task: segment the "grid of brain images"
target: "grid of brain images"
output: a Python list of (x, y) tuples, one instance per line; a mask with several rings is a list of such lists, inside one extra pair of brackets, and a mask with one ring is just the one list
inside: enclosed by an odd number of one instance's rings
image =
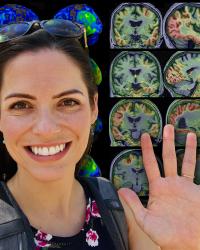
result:
[[(175, 128), (175, 141), (178, 165), (178, 173), (180, 174), (181, 165), (184, 153), (184, 149), (187, 132), (192, 131), (197, 134), (198, 142), (198, 147), (200, 145), (200, 53), (198, 50), (200, 46), (200, 3), (175, 3), (170, 6), (163, 17), (159, 9), (149, 3), (126, 3), (119, 4), (113, 11), (110, 20), (110, 49), (114, 52), (110, 61), (109, 80), (109, 97), (114, 99), (115, 103), (110, 111), (109, 120), (109, 127), (110, 147), (119, 147), (119, 152), (113, 156), (110, 168), (110, 179), (118, 190), (121, 187), (127, 187), (133, 189), (145, 204), (148, 193), (148, 182), (142, 160), (142, 155), (140, 145), (140, 138), (142, 133), (147, 132), (150, 134), (155, 149), (161, 148), (162, 136), (162, 129), (164, 124), (173, 124)], [(163, 68), (159, 61), (160, 56), (156, 56), (152, 49), (161, 50), (161, 46), (171, 49), (174, 48), (179, 50), (171, 53)], [(200, 155), (198, 149), (194, 183), (200, 184), (200, 164), (199, 159)], [(162, 174), (163, 168), (160, 158), (161, 154), (155, 150), (158, 163)], [(163, 104), (168, 101), (168, 105), (165, 112), (163, 110)]]

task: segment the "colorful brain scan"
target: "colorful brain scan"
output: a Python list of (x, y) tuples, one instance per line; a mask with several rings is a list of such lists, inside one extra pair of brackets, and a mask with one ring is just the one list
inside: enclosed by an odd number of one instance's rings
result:
[(86, 31), (88, 38), (88, 45), (92, 45), (96, 43), (99, 37), (99, 35), (102, 31), (103, 26), (101, 21), (100, 19), (95, 12), (91, 7), (85, 4), (72, 4), (60, 10), (55, 14), (54, 18), (57, 19), (57, 18), (69, 20), (77, 22), (84, 25), (86, 29)]
[(101, 172), (100, 169), (92, 157), (88, 155), (86, 155), (83, 160), (81, 166), (80, 165), (78, 175), (81, 176), (92, 177), (96, 177), (101, 176)]
[(26, 21), (39, 20), (38, 16), (32, 11), (32, 10), (20, 5), (16, 4), (7, 4), (1, 7), (0, 8), (0, 26), (5, 25), (3, 24), (8, 24), (12, 22)]
[(155, 48), (159, 47), (162, 41), (162, 17), (159, 10), (155, 8), (152, 4), (146, 3), (122, 3), (114, 10), (111, 17), (110, 42), (110, 47), (113, 48)]
[(178, 48), (182, 49), (183, 48), (196, 49), (200, 48), (200, 3), (195, 3), (191, 2), (193, 3), (177, 3), (171, 6), (169, 10), (167, 12), (164, 18), (163, 24), (164, 28), (164, 36), (165, 42), (168, 48)]
[(138, 196), (148, 196), (149, 192), (149, 186), (147, 177), (143, 163), (142, 158), (142, 154), (141, 150), (137, 149), (131, 150), (133, 149), (128, 149), (130, 150), (125, 150), (119, 153), (113, 160), (111, 164), (110, 171), (110, 179), (111, 181), (117, 189), (124, 187), (129, 188), (133, 190), (137, 193)]
[(96, 134), (100, 133), (103, 129), (103, 124), (102, 119), (98, 116), (97, 120), (95, 122), (95, 126), (94, 133)]
[(198, 51), (179, 51), (174, 54), (169, 60), (166, 65), (164, 69), (164, 82), (165, 86), (173, 97), (200, 97), (200, 52)]
[(94, 78), (94, 82), (98, 85), (102, 82), (102, 74), (100, 69), (96, 62), (91, 58), (90, 59), (90, 63), (91, 65)]
[(166, 123), (169, 124), (167, 123), (174, 125), (175, 129), (175, 142), (176, 146), (185, 146), (186, 138), (188, 132), (195, 132), (197, 136), (197, 143), (199, 147), (200, 145), (200, 99), (180, 99), (172, 102), (168, 108), (166, 116)]
[(164, 92), (163, 83), (161, 68), (159, 63), (155, 56), (151, 53), (147, 51), (123, 51), (115, 57), (111, 64), (110, 71), (110, 80), (109, 78), (110, 86), (110, 96), (113, 97), (158, 97)]
[[(195, 184), (200, 185), (200, 149), (198, 149), (197, 152), (196, 164), (194, 176), (194, 182)], [(177, 166), (178, 174), (181, 175), (182, 171), (182, 166), (184, 154), (184, 149), (178, 149), (176, 150), (177, 160)]]
[(161, 115), (158, 109), (155, 104), (153, 104), (150, 100), (142, 99), (144, 100), (138, 99), (122, 99), (114, 105), (110, 113), (109, 120), (109, 134), (111, 142), (111, 146), (140, 146), (140, 138), (142, 133), (147, 132), (149, 133), (152, 139), (153, 144), (156, 145), (160, 142), (162, 130), (162, 120)]

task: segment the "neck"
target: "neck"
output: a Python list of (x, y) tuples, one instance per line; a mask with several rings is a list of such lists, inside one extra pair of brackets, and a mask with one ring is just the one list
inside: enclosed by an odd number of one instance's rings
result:
[(8, 181), (7, 185), (21, 208), (27, 216), (33, 214), (35, 216), (52, 215), (50, 216), (60, 217), (64, 216), (65, 218), (69, 216), (71, 209), (82, 201), (83, 201), (84, 195), (82, 188), (78, 181), (74, 177), (72, 173), (64, 178), (58, 180), (52, 181), (43, 182), (24, 174), (16, 173), (16, 175)]

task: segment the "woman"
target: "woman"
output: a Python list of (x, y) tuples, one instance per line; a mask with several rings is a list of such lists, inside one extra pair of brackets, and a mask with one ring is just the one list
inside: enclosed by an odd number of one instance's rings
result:
[[(17, 172), (7, 178), (6, 184), (28, 220), (34, 233), (36, 249), (52, 249), (56, 248), (65, 249), (115, 249), (101, 218), (95, 201), (88, 190), (84, 188), (74, 176), (77, 164), (86, 150), (90, 136), (90, 129), (97, 117), (98, 109), (97, 105), (98, 97), (95, 85), (93, 84), (88, 55), (81, 46), (78, 40), (83, 33), (80, 28), (77, 33), (76, 28), (69, 23), (60, 23), (70, 27), (70, 34), (65, 30), (53, 29), (56, 24), (52, 21), (52, 27), (36, 22), (22, 26), (10, 26), (0, 32), (2, 34), (0, 48), (0, 113), (0, 129), (3, 135), (5, 145), (10, 155), (17, 165)], [(147, 210), (143, 208), (134, 192), (127, 189), (120, 189), (119, 194), (124, 207), (129, 229), (129, 241), (130, 249), (136, 250), (159, 249), (159, 245), (162, 250), (193, 250), (200, 249), (200, 230), (199, 215), (200, 203), (198, 198), (199, 188), (191, 182), (194, 175), (196, 144), (196, 138), (194, 134), (190, 133), (187, 140), (186, 152), (183, 165), (183, 172), (186, 176), (178, 177), (176, 171), (176, 155), (175, 157), (173, 127), (169, 125), (164, 128), (163, 157), (166, 177), (161, 179), (148, 133), (144, 134), (141, 139), (144, 161), (150, 185), (150, 198)], [(94, 234), (92, 239), (90, 233)]]

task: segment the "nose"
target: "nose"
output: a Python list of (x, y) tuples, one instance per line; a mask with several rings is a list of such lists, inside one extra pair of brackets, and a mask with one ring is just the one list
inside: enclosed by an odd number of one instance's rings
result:
[(33, 128), (33, 132), (34, 134), (46, 137), (57, 133), (61, 130), (57, 120), (55, 116), (49, 112), (45, 110), (46, 111), (40, 112), (40, 113), (37, 118), (36, 122), (34, 124)]

